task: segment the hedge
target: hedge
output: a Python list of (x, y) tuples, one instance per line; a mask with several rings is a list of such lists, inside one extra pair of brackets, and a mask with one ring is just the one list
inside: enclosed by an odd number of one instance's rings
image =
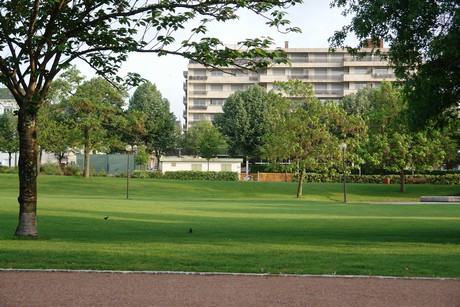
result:
[[(400, 184), (400, 175), (356, 175), (352, 174), (347, 176), (347, 182), (352, 183), (383, 183), (384, 179), (388, 177), (391, 183)], [(413, 177), (425, 178), (428, 184), (456, 185), (460, 185), (460, 174), (448, 174), (444, 175), (417, 175)], [(310, 173), (306, 173), (304, 178), (304, 182), (315, 182), (332, 183), (343, 182), (343, 174), (330, 174)], [(299, 176), (298, 174), (294, 176), (294, 180), (298, 182)], [(418, 183), (414, 183), (406, 181), (406, 184), (420, 184)], [(409, 178), (406, 174), (406, 179)]]
[(143, 171), (135, 170), (132, 174), (132, 178), (144, 178), (163, 179), (186, 180), (197, 180), (220, 181), (239, 181), (239, 174), (235, 172), (219, 172), (209, 171), (205, 172), (201, 171), (185, 171), (165, 172), (163, 175), (161, 172), (157, 172)]

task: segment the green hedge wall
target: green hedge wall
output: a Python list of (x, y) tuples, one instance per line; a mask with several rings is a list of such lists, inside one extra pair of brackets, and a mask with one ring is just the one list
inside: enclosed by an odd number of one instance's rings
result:
[[(347, 175), (347, 182), (352, 183), (382, 183), (386, 177), (390, 178), (390, 183), (399, 184), (400, 182), (400, 175), (361, 175), (363, 176), (355, 175)], [(431, 184), (454, 185), (460, 185), (460, 174), (448, 174), (444, 175), (417, 175), (413, 177), (426, 178), (426, 183)], [(343, 182), (343, 174), (332, 174), (306, 173), (305, 175), (304, 182), (315, 182), (332, 183)], [(295, 175), (294, 180), (298, 181), (300, 175)], [(421, 184), (419, 183), (414, 183), (406, 181), (406, 184)], [(410, 177), (407, 175), (406, 179)]]
[(135, 170), (132, 174), (132, 178), (146, 178), (163, 179), (186, 180), (197, 180), (220, 181), (239, 181), (239, 174), (234, 172), (217, 172), (211, 171), (207, 172), (199, 171), (184, 171), (166, 172), (163, 174), (160, 172), (152, 172)]

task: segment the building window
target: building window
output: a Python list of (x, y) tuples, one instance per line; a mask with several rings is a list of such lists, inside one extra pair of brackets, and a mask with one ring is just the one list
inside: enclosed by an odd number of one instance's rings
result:
[(225, 171), (229, 172), (232, 171), (231, 164), (221, 164), (221, 171)]
[(280, 76), (284, 76), (285, 74), (285, 69), (273, 69), (273, 75)]
[(365, 82), (355, 82), (355, 89), (360, 89), (365, 88), (367, 87), (367, 83)]
[(366, 67), (355, 67), (354, 70), (354, 74), (358, 75), (362, 75), (367, 74), (368, 70)]
[(211, 105), (214, 106), (223, 106), (225, 101), (224, 99), (211, 99)]
[(242, 91), (244, 90), (244, 86), (241, 84), (232, 84), (231, 86), (231, 90), (234, 91)]
[(221, 84), (212, 84), (210, 87), (210, 91), (215, 91), (222, 92), (223, 90), (223, 85)]
[(202, 164), (192, 164), (191, 166), (191, 170), (194, 171), (202, 171)]
[(206, 70), (202, 69), (195, 69), (197, 70), (192, 70), (191, 73), (191, 75), (196, 76), (206, 76)]
[(223, 76), (223, 71), (219, 70), (212, 70), (211, 72), (211, 76)]
[(206, 106), (206, 101), (203, 99), (195, 99), (194, 102), (194, 106), (198, 106), (202, 107)]

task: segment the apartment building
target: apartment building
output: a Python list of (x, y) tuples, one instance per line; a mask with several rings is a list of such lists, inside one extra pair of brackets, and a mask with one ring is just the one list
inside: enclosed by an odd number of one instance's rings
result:
[(0, 88), (0, 115), (7, 112), (12, 112), (18, 109), (18, 107), (15, 100), (13, 96), (7, 88)]
[[(190, 61), (187, 68), (184, 72), (185, 81), (183, 85), (185, 93), (183, 101), (185, 108), (183, 116), (185, 120), (185, 131), (195, 123), (203, 119), (212, 120), (220, 113), (227, 97), (236, 92), (244, 90), (256, 83), (268, 91), (277, 89), (274, 81), (287, 81), (293, 79), (298, 79), (313, 84), (315, 96), (322, 100), (333, 100), (337, 101), (347, 95), (365, 87), (379, 87), (382, 81), (396, 81), (393, 70), (388, 64), (388, 61), (384, 60), (379, 56), (370, 54), (371, 49), (365, 49), (369, 54), (363, 57), (353, 57), (344, 50), (338, 50), (332, 53), (326, 48), (289, 48), (287, 41), (284, 50), (290, 60), (290, 64), (276, 64), (266, 69), (256, 72), (241, 71), (235, 68), (227, 68), (223, 71), (217, 70), (211, 70), (200, 64)], [(381, 52), (385, 53), (389, 50), (384, 48), (382, 40), (379, 47)]]

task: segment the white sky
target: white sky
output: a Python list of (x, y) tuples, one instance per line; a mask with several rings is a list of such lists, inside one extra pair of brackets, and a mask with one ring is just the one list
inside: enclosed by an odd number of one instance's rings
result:
[[(303, 33), (281, 34), (275, 29), (267, 26), (264, 20), (250, 13), (243, 13), (238, 21), (222, 23), (212, 27), (208, 26), (208, 37), (217, 37), (226, 44), (234, 44), (247, 38), (252, 38), (268, 36), (274, 39), (275, 47), (284, 47), (284, 42), (289, 41), (289, 48), (328, 48), (327, 39), (332, 36), (335, 30), (339, 30), (343, 25), (347, 24), (347, 19), (341, 15), (339, 9), (330, 9), (328, 0), (305, 0), (305, 4), (297, 5), (289, 9), (286, 18), (291, 21), (291, 26), (299, 27)], [(169, 99), (171, 110), (177, 118), (183, 120), (182, 117), (184, 108), (183, 101), (184, 92), (183, 87), (184, 78), (183, 71), (187, 70), (187, 60), (176, 56), (165, 56), (159, 57), (155, 54), (132, 54), (122, 68), (119, 76), (124, 76), (128, 72), (137, 72), (144, 78), (155, 84), (165, 98)], [(94, 74), (87, 68), (77, 66), (85, 76), (90, 77)], [(346, 43), (355, 45), (356, 41), (351, 40)], [(176, 42), (183, 40), (176, 37)]]

